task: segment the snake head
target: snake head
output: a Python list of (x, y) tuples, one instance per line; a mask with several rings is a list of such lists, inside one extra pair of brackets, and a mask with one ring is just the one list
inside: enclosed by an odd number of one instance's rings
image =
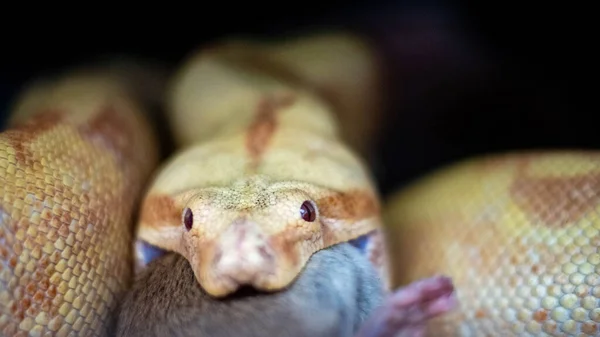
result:
[[(295, 182), (280, 182), (269, 184), (258, 180), (248, 181), (225, 188), (207, 188), (186, 192), (158, 203), (156, 197), (150, 197), (143, 203), (142, 220), (138, 230), (138, 238), (160, 248), (178, 252), (188, 260), (199, 283), (206, 292), (215, 297), (221, 297), (231, 294), (245, 285), (263, 291), (275, 291), (285, 288), (296, 279), (314, 252), (341, 242), (348, 241), (380, 227), (377, 199), (373, 194), (351, 192), (343, 193)], [(166, 204), (173, 209), (170, 221), (166, 222), (150, 216)]]

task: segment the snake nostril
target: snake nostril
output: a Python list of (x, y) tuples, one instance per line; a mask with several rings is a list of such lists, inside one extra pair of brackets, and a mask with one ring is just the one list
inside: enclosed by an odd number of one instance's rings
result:
[(271, 263), (273, 262), (274, 258), (272, 253), (266, 246), (262, 246), (258, 248), (258, 251), (260, 255), (266, 262)]
[(275, 256), (272, 250), (267, 246), (264, 246), (259, 248), (259, 253), (264, 260), (263, 261), (263, 270), (262, 268), (263, 273), (273, 276), (277, 273), (276, 269), (276, 261)]
[(221, 249), (216, 247), (213, 260), (213, 264), (216, 265), (218, 264), (221, 259), (223, 255), (223, 253)]

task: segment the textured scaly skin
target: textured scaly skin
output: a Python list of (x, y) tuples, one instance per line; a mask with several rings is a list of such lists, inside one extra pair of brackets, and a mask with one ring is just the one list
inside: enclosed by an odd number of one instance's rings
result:
[(67, 74), (63, 79), (37, 86), (25, 92), (12, 112), (12, 121), (7, 130), (0, 134), (0, 336), (104, 336), (119, 297), (129, 284), (132, 274), (132, 219), (145, 182), (157, 162), (157, 144), (147, 122), (143, 118), (144, 108), (118, 79), (92, 73)]
[(571, 151), (525, 152), (490, 156), (468, 160), (437, 171), (401, 191), (387, 200), (385, 215), (388, 237), (394, 262), (393, 286), (403, 285), (424, 277), (442, 273), (451, 277), (456, 287), (459, 309), (429, 323), (428, 336), (599, 336), (600, 330), (600, 156), (597, 152)]
[[(375, 120), (379, 109), (376, 91), (377, 62), (370, 50), (358, 39), (344, 35), (323, 35), (319, 37), (307, 37), (284, 44), (263, 44), (233, 40), (202, 50), (184, 64), (173, 81), (170, 94), (170, 116), (173, 133), (181, 148), (177, 154), (165, 163), (153, 182), (143, 203), (137, 235), (141, 242), (181, 254), (189, 261), (200, 284), (211, 295), (224, 296), (247, 284), (266, 291), (282, 289), (295, 279), (313, 252), (378, 230), (381, 226), (379, 197), (370, 174), (359, 155), (346, 142), (338, 130), (338, 115), (348, 115), (357, 120)], [(303, 220), (299, 211), (304, 201), (313, 203), (317, 218), (312, 222)], [(193, 226), (189, 231), (183, 224), (188, 208), (193, 216)], [(360, 143), (373, 129), (366, 128), (363, 133), (354, 135), (354, 144)], [(301, 50), (315, 60), (302, 58)]]

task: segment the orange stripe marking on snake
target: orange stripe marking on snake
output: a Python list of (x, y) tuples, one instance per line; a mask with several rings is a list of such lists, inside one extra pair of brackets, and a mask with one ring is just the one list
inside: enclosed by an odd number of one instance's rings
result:
[(533, 223), (541, 223), (552, 228), (561, 228), (578, 221), (593, 210), (600, 202), (599, 190), (600, 192), (600, 174), (595, 173), (566, 177), (531, 177), (523, 176), (517, 177), (509, 190), (512, 197), (520, 208), (528, 215)]
[(262, 98), (258, 105), (255, 118), (249, 128), (246, 139), (246, 148), (250, 155), (254, 164), (256, 164), (260, 159), (262, 155), (266, 150), (271, 139), (277, 128), (277, 111), (294, 103), (295, 97), (292, 95), (288, 95), (272, 96), (270, 95)]
[(342, 192), (322, 198), (317, 200), (317, 204), (321, 215), (328, 218), (343, 219), (353, 219), (360, 220), (378, 214), (380, 207), (378, 200), (374, 195), (360, 190), (354, 190), (356, 191)]
[[(335, 194), (316, 200), (319, 209), (320, 216), (326, 218), (354, 220), (360, 220), (379, 214), (380, 205), (376, 197), (363, 191), (358, 190)], [(335, 239), (335, 234), (329, 231), (327, 226), (324, 226), (323, 239), (325, 243), (330, 242)]]
[(141, 220), (143, 222), (149, 226), (159, 227), (167, 225), (176, 226), (180, 225), (181, 221), (181, 214), (182, 210), (178, 207), (170, 196), (164, 195), (155, 195), (147, 198), (144, 202), (142, 207)]
[(47, 111), (43, 111), (30, 118), (27, 122), (16, 125), (8, 130), (4, 131), (2, 138), (8, 141), (9, 145), (15, 150), (15, 158), (19, 164), (26, 164), (28, 159), (32, 160), (32, 155), (28, 148), (31, 143), (44, 132), (52, 128), (62, 119), (63, 113), (56, 110), (51, 110)]
[(135, 157), (130, 151), (134, 149), (131, 145), (133, 138), (130, 131), (132, 127), (128, 123), (113, 105), (108, 105), (101, 109), (89, 123), (80, 127), (80, 131), (83, 136), (94, 142), (98, 142), (115, 154), (118, 159), (120, 164), (124, 163), (124, 158), (131, 158)]

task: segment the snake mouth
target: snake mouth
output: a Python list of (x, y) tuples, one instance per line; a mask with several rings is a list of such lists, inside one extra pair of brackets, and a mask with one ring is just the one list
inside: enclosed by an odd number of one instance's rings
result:
[(275, 294), (269, 291), (259, 289), (250, 285), (242, 285), (236, 290), (225, 297), (221, 299), (225, 301), (230, 300), (237, 300), (246, 298), (250, 298), (260, 296), (267, 296)]
[(205, 243), (191, 253), (198, 280), (206, 292), (216, 297), (222, 297), (227, 296), (245, 286), (249, 286), (261, 291), (270, 292), (285, 288), (299, 271), (295, 267), (300, 263), (292, 263), (298, 258), (299, 242), (288, 240), (288, 235), (268, 235), (260, 225), (248, 219), (242, 219), (233, 223), (215, 239)]
[[(280, 281), (276, 273), (257, 274), (240, 282), (240, 274), (219, 274), (212, 272), (215, 270), (211, 269), (209, 270), (204, 270), (204, 274), (200, 271), (196, 278), (203, 292), (209, 296), (224, 301), (237, 300), (259, 296), (267, 296), (275, 294), (282, 289), (278, 285)], [(205, 275), (204, 279), (200, 279), (199, 275)]]
[(349, 245), (350, 244), (358, 250), (363, 254), (367, 254), (368, 252), (368, 248), (369, 244), (372, 239), (372, 237), (376, 234), (377, 230), (374, 230), (360, 236), (359, 237), (348, 241)]
[[(271, 286), (274, 280), (273, 275), (258, 275), (250, 279), (242, 281), (239, 278), (228, 275), (216, 275), (210, 282), (210, 291), (204, 288), (204, 291), (211, 295), (225, 299), (256, 296), (256, 295), (271, 294), (277, 292), (280, 288), (272, 288)], [(219, 292), (215, 292), (214, 288), (215, 286), (219, 288)]]
[[(240, 294), (247, 294), (272, 293), (282, 288), (284, 284), (287, 284), (287, 278), (281, 272), (279, 262), (274, 251), (269, 252), (257, 257), (253, 252), (241, 251), (228, 251), (224, 252), (218, 247), (213, 247), (208, 251), (204, 251), (204, 263), (195, 264), (198, 272), (196, 276), (198, 281), (205, 292), (214, 297), (225, 298), (240, 296)], [(256, 260), (260, 258), (264, 258), (264, 260)]]
[(134, 248), (135, 252), (135, 267), (136, 273), (141, 270), (145, 268), (148, 264), (167, 253), (168, 252), (141, 239), (136, 239)]

